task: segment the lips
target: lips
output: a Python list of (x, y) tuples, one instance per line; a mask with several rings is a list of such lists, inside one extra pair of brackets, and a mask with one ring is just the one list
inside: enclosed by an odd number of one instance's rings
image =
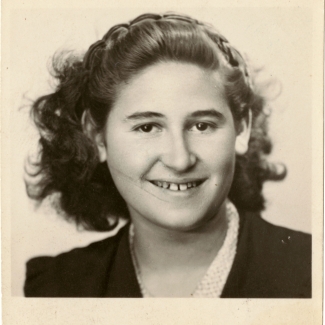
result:
[(197, 187), (203, 183), (205, 181), (203, 180), (199, 180), (195, 181), (179, 183), (163, 181), (149, 181), (153, 184), (158, 187), (173, 191), (184, 191)]

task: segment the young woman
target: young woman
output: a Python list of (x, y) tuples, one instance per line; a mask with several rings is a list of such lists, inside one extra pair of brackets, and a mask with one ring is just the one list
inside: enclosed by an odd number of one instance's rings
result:
[(129, 221), (116, 235), (105, 240), (53, 257), (38, 257), (28, 261), (25, 295), (36, 297), (245, 297), (294, 298), (311, 296), (311, 240), (310, 235), (271, 225), (262, 219), (259, 214), (264, 207), (262, 188), (264, 181), (282, 179), (286, 172), (265, 160), (271, 149), (271, 143), (267, 133), (266, 101), (263, 95), (266, 89), (259, 85), (240, 54), (227, 40), (210, 26), (185, 16), (169, 14), (163, 15), (145, 14), (126, 24), (116, 25), (99, 41), (93, 44), (83, 57), (62, 55), (54, 58), (54, 72), (59, 84), (53, 93), (39, 98), (32, 106), (32, 116), (40, 132), (40, 159), (34, 163), (36, 182), (27, 182), (28, 196), (40, 201), (55, 193), (54, 201), (58, 211), (86, 228), (99, 231), (114, 229), (121, 218)]

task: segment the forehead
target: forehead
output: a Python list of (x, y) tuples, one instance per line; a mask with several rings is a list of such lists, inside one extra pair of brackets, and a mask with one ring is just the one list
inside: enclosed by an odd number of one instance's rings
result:
[(156, 64), (147, 68), (140, 72), (127, 82), (120, 86), (115, 104), (112, 111), (119, 110), (121, 114), (128, 114), (135, 111), (151, 111), (158, 110), (167, 115), (171, 112), (186, 113), (193, 110), (212, 108), (228, 108), (221, 77), (218, 71), (209, 71), (201, 68), (193, 64), (169, 62), (165, 62)]

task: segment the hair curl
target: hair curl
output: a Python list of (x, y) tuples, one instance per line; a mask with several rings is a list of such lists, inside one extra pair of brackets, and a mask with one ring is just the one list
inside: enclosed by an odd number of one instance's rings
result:
[(98, 41), (91, 46), (83, 57), (76, 56), (72, 53), (62, 54), (53, 57), (53, 75), (58, 83), (54, 92), (39, 98), (32, 104), (31, 115), (40, 133), (40, 154), (38, 160), (26, 164), (35, 171), (26, 171), (32, 178), (26, 181), (27, 192), (30, 197), (40, 202), (53, 193), (61, 193), (56, 198), (56, 207), (70, 219), (90, 230), (104, 231), (112, 229), (116, 226), (116, 222), (111, 224), (109, 216), (122, 217), (128, 217), (126, 204), (116, 188), (106, 164), (100, 163), (96, 146), (83, 130), (82, 115), (89, 117), (98, 133), (102, 130), (118, 94), (119, 85), (126, 82), (144, 68), (159, 62), (174, 61), (194, 64), (204, 69), (219, 70), (224, 77), (224, 85), (228, 102), (236, 122), (248, 117), (249, 109), (252, 113), (252, 130), (248, 152), (243, 156), (236, 157), (235, 174), (229, 197), (240, 210), (261, 211), (264, 207), (264, 198), (262, 194), (263, 183), (267, 180), (276, 180), (284, 178), (286, 170), (279, 172), (276, 166), (267, 162), (266, 157), (271, 151), (271, 142), (268, 136), (267, 124), (268, 116), (265, 112), (266, 101), (253, 75), (248, 74), (246, 63), (238, 51), (219, 33), (210, 26), (186, 16), (171, 14), (162, 15), (146, 14), (138, 17), (129, 23), (114, 26)]

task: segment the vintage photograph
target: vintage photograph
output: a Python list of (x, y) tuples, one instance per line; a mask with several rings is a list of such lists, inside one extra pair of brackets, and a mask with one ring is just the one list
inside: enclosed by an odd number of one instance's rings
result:
[[(298, 301), (310, 305), (320, 293), (315, 281), (320, 281), (320, 254), (321, 222), (321, 211), (315, 203), (317, 198), (314, 171), (317, 154), (314, 141), (313, 124), (316, 96), (314, 81), (315, 44), (313, 7), (180, 7), (168, 5), (161, 7), (58, 9), (37, 8), (12, 10), (10, 14), (10, 92), (8, 120), (10, 141), (10, 182), (8, 206), (10, 213), (10, 266), (8, 270), (10, 297), (23, 298), (27, 304), (35, 298), (89, 298), (186, 298), (190, 304), (198, 298), (216, 298), (205, 300), (208, 304), (247, 300)], [(119, 300), (110, 299), (115, 305)]]

